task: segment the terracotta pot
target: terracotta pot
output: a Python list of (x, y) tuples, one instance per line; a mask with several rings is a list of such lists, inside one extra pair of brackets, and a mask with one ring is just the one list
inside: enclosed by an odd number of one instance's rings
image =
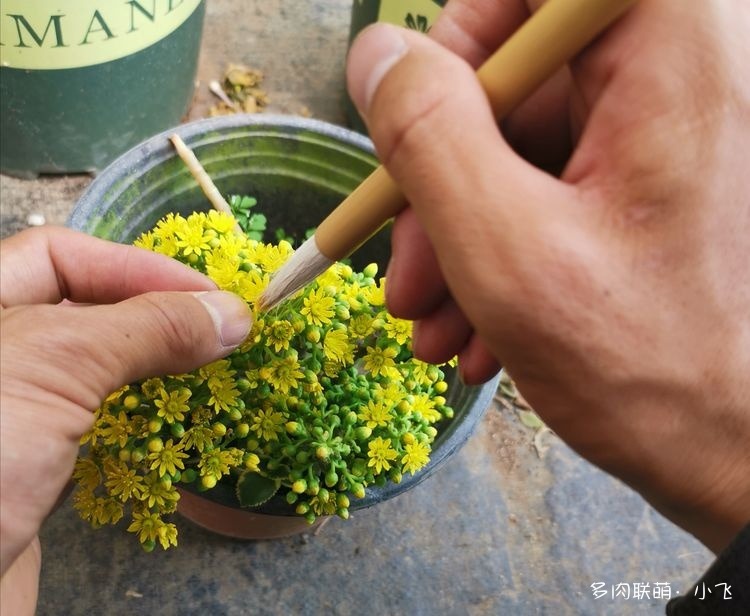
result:
[(328, 517), (320, 517), (311, 525), (301, 516), (263, 514), (250, 510), (223, 505), (185, 489), (178, 489), (180, 496), (177, 512), (192, 522), (215, 533), (234, 538), (252, 540), (281, 538), (318, 530), (328, 521)]

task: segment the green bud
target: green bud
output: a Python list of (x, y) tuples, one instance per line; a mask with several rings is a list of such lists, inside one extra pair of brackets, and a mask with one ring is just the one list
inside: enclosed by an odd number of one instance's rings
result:
[(232, 408), (228, 413), (230, 420), (236, 422), (242, 419), (243, 415), (241, 411), (237, 408)]
[(246, 443), (246, 449), (249, 451), (255, 451), (257, 450), (259, 446), (259, 442), (255, 439), (248, 439)]
[(348, 320), (351, 318), (350, 312), (348, 308), (340, 305), (336, 307), (335, 313), (337, 318), (343, 321)]
[(361, 271), (366, 277), (374, 279), (377, 274), (378, 270), (378, 265), (375, 263), (370, 263)]
[(157, 437), (152, 437), (154, 438), (149, 439), (147, 443), (147, 447), (149, 452), (156, 453), (163, 449), (163, 442), (161, 438)]
[(337, 509), (336, 514), (341, 518), (344, 520), (348, 520), (349, 518), (349, 512), (347, 508), (342, 507)]
[(179, 482), (181, 478), (182, 474), (180, 470), (176, 469), (175, 468), (175, 472), (171, 475), (171, 479), (172, 483)]
[(236, 385), (239, 391), (243, 392), (247, 391), (250, 387), (250, 382), (246, 379), (242, 378), (236, 380)]
[(315, 456), (320, 460), (327, 460), (331, 453), (329, 448), (324, 446), (320, 446), (316, 448)]
[(170, 475), (168, 474), (164, 474), (161, 478), (160, 476), (160, 481), (166, 488), (170, 488), (172, 485), (172, 479)]
[(352, 473), (356, 476), (360, 477), (364, 475), (366, 471), (367, 467), (367, 461), (361, 458), (356, 458), (352, 465)]
[(336, 498), (336, 502), (338, 507), (343, 508), (348, 508), (350, 505), (350, 501), (346, 494), (340, 493), (338, 493)]
[(212, 475), (206, 475), (201, 478), (201, 484), (204, 488), (209, 489), (215, 487), (217, 483), (217, 479)]
[(355, 498), (360, 498), (358, 499), (364, 498), (365, 494), (365, 489), (363, 485), (358, 483), (359, 484), (355, 484), (351, 490), (351, 492)]
[(338, 482), (338, 476), (334, 470), (330, 469), (325, 476), (325, 485), (330, 488), (334, 487)]
[(364, 441), (368, 439), (372, 434), (372, 429), (366, 426), (361, 426), (355, 430), (355, 438), (360, 441)]
[(430, 438), (434, 438), (437, 434), (437, 429), (432, 426), (428, 426), (425, 430), (425, 432)]
[(185, 433), (185, 429), (182, 423), (176, 422), (170, 426), (170, 432), (172, 436), (178, 439), (182, 438)]
[(390, 471), (389, 476), (390, 479), (393, 483), (398, 484), (401, 482), (402, 478), (402, 473), (398, 470), (394, 468)]
[(219, 437), (226, 435), (227, 429), (223, 423), (219, 422), (215, 422), (211, 427), (214, 434)]
[(306, 492), (308, 494), (314, 496), (318, 494), (320, 490), (320, 486), (318, 480), (314, 479), (309, 482)]
[(295, 457), (296, 462), (300, 463), (301, 464), (306, 464), (309, 460), (309, 455), (307, 451), (298, 451)]
[(319, 329), (315, 327), (311, 327), (306, 334), (306, 339), (310, 342), (314, 344), (318, 344), (321, 338), (321, 334)]
[(249, 424), (245, 423), (241, 423), (236, 426), (235, 430), (238, 437), (243, 438), (249, 434), (250, 428)]
[(439, 381), (435, 383), (434, 388), (437, 393), (442, 394), (446, 392), (448, 388), (448, 384), (444, 381)]
[(152, 552), (155, 548), (156, 544), (154, 540), (147, 540), (143, 542), (142, 541), (141, 546), (144, 551), (148, 553)]
[(298, 499), (298, 494), (292, 491), (291, 491), (286, 494), (286, 502), (291, 505), (292, 504), (296, 503)]
[(352, 411), (351, 411), (345, 416), (345, 420), (344, 420), (346, 425), (352, 425), (356, 423), (358, 418), (356, 413)]
[(303, 479), (299, 479), (293, 483), (291, 490), (295, 493), (300, 494), (304, 493), (307, 489), (307, 482)]
[(133, 449), (131, 453), (131, 462), (135, 464), (140, 463), (144, 459), (146, 455), (146, 450), (142, 447), (138, 447), (140, 448)]
[(192, 483), (198, 476), (198, 472), (194, 469), (190, 468), (185, 470), (181, 475), (181, 481), (184, 483)]
[(301, 515), (305, 515), (310, 509), (309, 503), (305, 502), (301, 502), (299, 503), (298, 503), (295, 510), (297, 514)]
[(131, 461), (132, 456), (132, 452), (130, 449), (124, 448), (125, 449), (120, 449), (118, 453), (118, 459), (123, 462), (127, 462)]
[(454, 416), (454, 411), (452, 407), (445, 407), (442, 412), (443, 415), (448, 419), (452, 419)]
[(315, 515), (312, 511), (308, 511), (304, 516), (306, 520), (310, 525), (314, 524), (316, 520), (316, 516)]
[(292, 421), (288, 421), (290, 422), (286, 422), (285, 427), (286, 432), (290, 434), (296, 434), (301, 432), (302, 426), (298, 422)]
[(330, 492), (325, 488), (320, 488), (320, 489), (317, 495), (319, 501), (323, 503), (327, 503), (329, 501), (330, 497)]

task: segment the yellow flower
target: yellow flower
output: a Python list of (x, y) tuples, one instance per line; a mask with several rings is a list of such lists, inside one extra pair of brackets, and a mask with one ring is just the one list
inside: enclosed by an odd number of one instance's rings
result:
[(99, 467), (91, 458), (78, 458), (74, 467), (73, 477), (82, 488), (89, 491), (93, 491), (101, 482), (101, 473)]
[(264, 332), (266, 336), (269, 345), (273, 346), (277, 353), (290, 347), (289, 343), (295, 334), (295, 331), (290, 321), (283, 319), (271, 322), (266, 328)]
[(116, 418), (108, 414), (102, 416), (100, 423), (107, 426), (101, 428), (100, 433), (106, 445), (112, 445), (116, 444), (121, 448), (126, 446), (129, 437), (132, 433), (132, 427), (125, 412), (121, 411)]
[(112, 462), (105, 467), (106, 478), (105, 484), (111, 496), (119, 496), (120, 500), (124, 502), (132, 497), (139, 498), (144, 489), (143, 478), (133, 469), (128, 468), (125, 464)]
[(374, 332), (374, 318), (369, 314), (362, 314), (352, 319), (349, 324), (348, 329), (349, 333), (355, 335), (353, 336), (362, 340)]
[(393, 339), (400, 345), (404, 345), (411, 339), (412, 331), (412, 322), (405, 320), (396, 318), (389, 314), (386, 314), (386, 321), (383, 328), (389, 338)]
[(385, 302), (385, 278), (381, 278), (377, 286), (373, 285), (366, 288), (365, 295), (368, 302), (371, 306), (383, 306)]
[(114, 524), (122, 518), (124, 510), (122, 504), (113, 498), (109, 497), (96, 497), (94, 493), (86, 490), (78, 490), (74, 496), (74, 506), (84, 520), (89, 521), (95, 529), (105, 524)]
[(208, 403), (214, 406), (214, 409), (218, 412), (222, 410), (227, 411), (236, 405), (240, 392), (234, 386), (234, 381), (230, 380), (225, 380), (214, 377), (208, 380), (208, 386), (211, 393)]
[(298, 386), (298, 380), (303, 378), (304, 374), (300, 369), (299, 363), (297, 359), (294, 355), (289, 355), (279, 360), (274, 360), (268, 365), (260, 369), (260, 375), (264, 378), (276, 389), (281, 392), (287, 394), (289, 390)]
[(152, 472), (145, 476), (144, 481), (143, 490), (139, 498), (150, 507), (156, 507), (161, 511), (166, 513), (172, 511), (176, 508), (176, 503), (179, 499), (179, 494), (174, 486), (162, 481), (156, 472)]
[(357, 416), (361, 420), (365, 422), (368, 428), (372, 429), (376, 427), (383, 427), (387, 425), (391, 418), (391, 413), (389, 405), (381, 401), (369, 400), (366, 406), (360, 407), (360, 411)]
[(150, 231), (144, 233), (137, 239), (133, 243), (133, 245), (146, 250), (154, 252), (155, 248), (156, 236)]
[(398, 353), (396, 349), (390, 346), (384, 348), (367, 346), (366, 355), (364, 359), (364, 368), (374, 376), (380, 375), (391, 378), (399, 378), (400, 374), (396, 368), (394, 359)]
[(231, 364), (229, 360), (225, 359), (221, 359), (210, 363), (202, 367), (198, 370), (198, 374), (201, 383), (210, 380), (211, 378), (230, 379), (236, 374), (235, 370), (231, 369)]
[(311, 325), (321, 326), (331, 322), (331, 318), (334, 314), (334, 308), (335, 300), (331, 297), (326, 296), (322, 289), (317, 289), (311, 291), (303, 301), (303, 306), (299, 311)]
[(167, 549), (170, 545), (177, 546), (177, 527), (172, 523), (164, 523), (159, 526), (157, 531), (158, 539), (163, 549)]
[(253, 424), (250, 429), (255, 432), (267, 441), (278, 440), (278, 433), (282, 432), (285, 421), (284, 417), (282, 413), (273, 411), (259, 410), (253, 419)]
[(327, 358), (341, 363), (345, 363), (348, 355), (350, 355), (348, 337), (345, 329), (335, 329), (327, 332), (324, 339), (323, 345), (324, 353)]
[(232, 288), (238, 274), (240, 265), (238, 260), (225, 257), (223, 254), (218, 258), (211, 259), (207, 258), (206, 272), (211, 279), (223, 290), (228, 290)]
[(270, 245), (264, 245), (259, 251), (257, 255), (257, 260), (263, 269), (267, 272), (271, 273), (276, 271), (286, 262), (293, 251), (291, 245), (285, 241), (281, 241), (278, 246)]
[(412, 412), (421, 414), (423, 418), (431, 424), (440, 420), (442, 416), (439, 411), (435, 409), (435, 404), (428, 394), (421, 393), (414, 396), (414, 401), (412, 405)]
[(256, 271), (252, 271), (241, 277), (238, 284), (237, 292), (247, 303), (255, 303), (266, 288), (270, 282), (270, 276), (267, 274), (262, 274)]
[(191, 390), (187, 388), (181, 388), (181, 389), (169, 392), (163, 389), (160, 393), (161, 398), (154, 401), (157, 411), (158, 416), (164, 418), (167, 423), (171, 424), (177, 421), (183, 421), (185, 417), (184, 413), (189, 411), (189, 405), (186, 403), (192, 394)]
[(391, 441), (378, 437), (369, 442), (368, 447), (368, 467), (374, 467), (376, 475), (383, 470), (388, 470), (391, 468), (390, 461), (395, 460), (398, 454), (391, 446)]
[(228, 474), (231, 466), (238, 466), (237, 456), (233, 450), (218, 450), (218, 449), (202, 453), (199, 463), (200, 475), (205, 476), (213, 477), (218, 481), (224, 475)]
[(160, 528), (165, 525), (158, 513), (154, 513), (148, 510), (141, 511), (134, 511), (132, 515), (132, 523), (128, 526), (127, 531), (137, 533), (140, 542), (144, 543), (147, 541), (156, 541), (159, 535)]
[(160, 477), (167, 473), (171, 475), (175, 474), (177, 469), (185, 470), (184, 464), (181, 460), (190, 457), (182, 451), (184, 445), (178, 444), (174, 444), (170, 438), (160, 451), (150, 453), (147, 458), (151, 461), (150, 470), (157, 470)]
[(413, 474), (418, 470), (425, 466), (429, 461), (430, 445), (418, 441), (414, 441), (405, 445), (405, 453), (401, 460), (404, 465), (404, 471)]
[(159, 378), (152, 378), (145, 381), (141, 384), (141, 391), (147, 398), (152, 400), (160, 396), (161, 391), (164, 387), (163, 381)]
[(210, 250), (209, 242), (211, 238), (207, 236), (201, 220), (194, 214), (189, 217), (186, 225), (177, 231), (175, 235), (177, 239), (176, 243), (177, 247), (181, 249), (182, 254), (187, 257), (193, 254), (200, 257), (203, 251)]
[(206, 447), (211, 444), (215, 435), (211, 429), (199, 425), (195, 425), (187, 431), (180, 442), (183, 444), (185, 450), (193, 448), (202, 453)]
[(224, 212), (220, 212), (216, 210), (212, 210), (208, 212), (206, 219), (206, 223), (208, 227), (213, 229), (221, 234), (227, 234), (233, 231), (236, 223), (234, 217)]

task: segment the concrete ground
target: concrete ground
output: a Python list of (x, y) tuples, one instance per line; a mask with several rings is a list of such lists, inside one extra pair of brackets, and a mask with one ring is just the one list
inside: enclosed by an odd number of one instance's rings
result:
[[(576, 456), (552, 434), (527, 427), (518, 409), (499, 400), (491, 407), (473, 438), (441, 471), (411, 492), (356, 515), (347, 522), (334, 520), (318, 534), (268, 542), (239, 542), (215, 536), (181, 520), (179, 549), (145, 554), (122, 528), (94, 530), (78, 519), (69, 502), (50, 518), (41, 535), (44, 558), (38, 614), (158, 614), (162, 615), (245, 614), (398, 614), (421, 615), (542, 614), (662, 614), (667, 593), (685, 592), (712, 559), (699, 543), (664, 520), (637, 495)], [(345, 123), (343, 74), (351, 0), (212, 0), (208, 4), (196, 97), (189, 118), (202, 118), (213, 101), (206, 82), (220, 76), (227, 62), (242, 62), (264, 70), (271, 111), (300, 114), (306, 107), (314, 118)], [(2, 235), (8, 235), (26, 226), (30, 214), (42, 214), (50, 224), (63, 224), (76, 199), (92, 179), (88, 176), (46, 177), (30, 181), (0, 177)], [(595, 600), (591, 584), (603, 582), (608, 595)], [(634, 597), (634, 584), (649, 584), (647, 596)]]

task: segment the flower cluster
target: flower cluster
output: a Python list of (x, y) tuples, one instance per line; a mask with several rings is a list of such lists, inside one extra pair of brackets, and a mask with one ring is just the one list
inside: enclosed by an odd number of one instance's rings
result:
[(146, 550), (177, 545), (177, 528), (164, 517), (175, 511), (179, 499), (178, 482), (205, 492), (221, 482), (234, 482), (241, 505), (254, 506), (276, 494), (312, 523), (319, 516), (336, 514), (347, 519), (351, 497), (362, 498), (368, 486), (400, 481), (404, 473), (414, 474), (428, 463), (437, 423), (454, 415), (445, 398), (447, 387), (441, 368), (415, 360), (411, 353), (411, 323), (391, 316), (384, 307), (384, 278), (376, 279), (378, 269), (373, 263), (360, 272), (338, 263), (283, 305), (265, 314), (254, 306), (273, 274), (294, 251), (287, 241), (267, 245), (235, 233), (233, 217), (213, 211), (184, 217), (170, 214), (136, 241), (136, 245), (177, 259), (210, 276), (220, 288), (242, 296), (254, 310), (254, 325), (248, 339), (230, 355), (190, 373), (149, 379), (129, 385), (111, 394), (97, 411), (94, 427), (84, 438), (89, 450), (77, 461), (75, 507), (95, 527), (120, 520), (129, 508), (129, 531), (135, 533)]

